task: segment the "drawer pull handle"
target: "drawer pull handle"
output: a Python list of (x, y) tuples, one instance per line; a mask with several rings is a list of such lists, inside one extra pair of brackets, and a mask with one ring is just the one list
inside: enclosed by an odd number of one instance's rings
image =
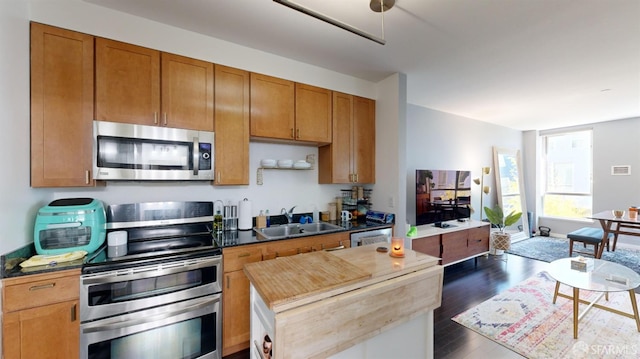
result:
[(77, 318), (76, 311), (77, 309), (77, 305), (74, 304), (71, 308), (71, 322), (75, 322)]
[(51, 288), (55, 287), (55, 283), (50, 283), (46, 284), (33, 286), (29, 288), (29, 291), (34, 291), (44, 289)]
[(249, 257), (250, 255), (250, 253), (241, 253), (243, 254), (239, 254), (238, 257), (238, 258)]

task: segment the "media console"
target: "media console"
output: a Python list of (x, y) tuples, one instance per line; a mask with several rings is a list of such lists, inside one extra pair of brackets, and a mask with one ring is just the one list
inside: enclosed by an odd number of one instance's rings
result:
[(441, 258), (440, 264), (446, 266), (484, 255), (489, 253), (490, 223), (472, 220), (463, 222), (455, 221), (445, 222), (449, 226), (437, 227), (432, 224), (419, 226), (417, 235), (412, 238), (412, 249), (419, 252)]

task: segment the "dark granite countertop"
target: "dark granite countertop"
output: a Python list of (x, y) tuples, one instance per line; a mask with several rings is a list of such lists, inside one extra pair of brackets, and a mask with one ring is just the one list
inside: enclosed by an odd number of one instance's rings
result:
[[(222, 248), (233, 247), (241, 245), (264, 243), (272, 241), (277, 241), (302, 238), (305, 237), (284, 238), (269, 240), (257, 237), (255, 232), (252, 228), (251, 230), (228, 232), (223, 233), (218, 239), (219, 244)], [(354, 232), (392, 227), (394, 225), (390, 223), (358, 222), (357, 222), (326, 221), (329, 223), (339, 225), (343, 227), (343, 231)], [(331, 232), (325, 234), (337, 233), (341, 231)], [(320, 236), (324, 234), (316, 234)]]
[[(0, 256), (1, 272), (2, 278), (8, 278), (34, 274), (47, 273), (71, 269), (81, 268), (86, 260), (92, 257), (91, 253), (86, 256), (82, 259), (48, 265), (25, 268), (20, 267), (20, 263), (37, 254), (33, 242), (12, 252)], [(286, 238), (270, 240), (259, 239), (254, 230), (248, 230), (244, 231), (235, 231), (225, 232), (215, 239), (222, 248), (244, 245), (291, 239), (296, 238)], [(392, 227), (394, 224), (384, 223), (327, 221), (330, 223), (343, 226), (343, 231), (355, 232), (360, 231)], [(276, 219), (275, 225), (281, 224)], [(294, 217), (294, 221), (299, 220), (299, 218)]]
[(72, 261), (57, 263), (50, 265), (37, 266), (25, 268), (20, 267), (20, 263), (37, 254), (34, 244), (30, 243), (12, 252), (0, 256), (0, 263), (2, 267), (1, 272), (2, 278), (9, 278), (35, 274), (47, 273), (71, 269), (78, 269), (82, 267), (87, 256), (82, 259)]

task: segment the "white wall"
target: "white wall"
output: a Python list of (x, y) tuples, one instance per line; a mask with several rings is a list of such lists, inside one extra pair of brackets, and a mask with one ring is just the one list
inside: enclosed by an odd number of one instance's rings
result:
[[(631, 205), (640, 207), (640, 149), (639, 145), (640, 127), (640, 118), (632, 118), (592, 124), (587, 127), (593, 128), (593, 213), (615, 209), (624, 209)], [(551, 228), (552, 234), (564, 235), (578, 228), (587, 226), (599, 228), (599, 223), (587, 219), (567, 220), (545, 217), (540, 217), (537, 224)], [(631, 165), (631, 176), (611, 176), (611, 167), (615, 165)], [(536, 153), (537, 158), (541, 157), (538, 135), (527, 142), (527, 151)], [(631, 244), (638, 246), (637, 237), (633, 239), (622, 235), (618, 242), (624, 245)], [(539, 183), (541, 171), (536, 171), (536, 179)], [(529, 172), (535, 171), (530, 163), (527, 164)], [(537, 197), (542, 194), (539, 190)]]
[(280, 208), (298, 205), (297, 211), (311, 211), (314, 203), (321, 210), (327, 209), (329, 202), (347, 186), (333, 185), (318, 185), (317, 170), (297, 171), (267, 170), (264, 174), (264, 186), (256, 185), (256, 170), (262, 158), (284, 159), (304, 159), (307, 154), (317, 154), (317, 148), (306, 146), (250, 143), (250, 186), (215, 187), (205, 183), (123, 183), (109, 182), (105, 188), (38, 189), (30, 188), (29, 115), (29, 21), (34, 21), (217, 63), (375, 99), (377, 95), (376, 84), (288, 59), (114, 11), (78, 0), (1, 0), (0, 5), (0, 150), (0, 157), (3, 167), (0, 185), (0, 254), (7, 253), (31, 242), (35, 215), (40, 207), (57, 198), (83, 196), (98, 198), (107, 204), (146, 201), (179, 200), (224, 200), (239, 201), (246, 197), (253, 201), (254, 216), (262, 209), (269, 209), (271, 213), (279, 213)]
[[(493, 147), (523, 150), (523, 132), (475, 120), (414, 105), (407, 105), (407, 128), (406, 144), (407, 158), (405, 171), (406, 181), (406, 218), (410, 223), (415, 225), (415, 169), (470, 170), (473, 178), (480, 176), (481, 168), (486, 166), (493, 167)], [(497, 202), (495, 187), (494, 170), (491, 176), (485, 177), (485, 185), (491, 186), (492, 190), (490, 195), (484, 195), (483, 206), (491, 206)], [(480, 198), (481, 192), (479, 186), (472, 185), (472, 206), (476, 211), (471, 218), (479, 219)]]
[(0, 177), (0, 253), (16, 248), (27, 242), (33, 229), (33, 219), (40, 204), (50, 198), (50, 193), (45, 190), (34, 190), (29, 187), (30, 149), (30, 129), (29, 116), (30, 112), (29, 89), (29, 39), (28, 2), (21, 0), (2, 0), (0, 4), (0, 162), (2, 166)]

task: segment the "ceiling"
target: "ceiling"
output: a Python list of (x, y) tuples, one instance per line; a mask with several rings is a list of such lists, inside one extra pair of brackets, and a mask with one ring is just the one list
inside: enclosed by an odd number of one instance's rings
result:
[(369, 10), (369, 0), (294, 0), (298, 4), (384, 39), (386, 45), (379, 44), (269, 0), (85, 0), (85, 1), (256, 49), (374, 82), (379, 81), (396, 72), (405, 73), (407, 80), (407, 101), (412, 104), (521, 130), (546, 129), (635, 117), (640, 117), (640, 0), (397, 0), (393, 8), (382, 15)]

